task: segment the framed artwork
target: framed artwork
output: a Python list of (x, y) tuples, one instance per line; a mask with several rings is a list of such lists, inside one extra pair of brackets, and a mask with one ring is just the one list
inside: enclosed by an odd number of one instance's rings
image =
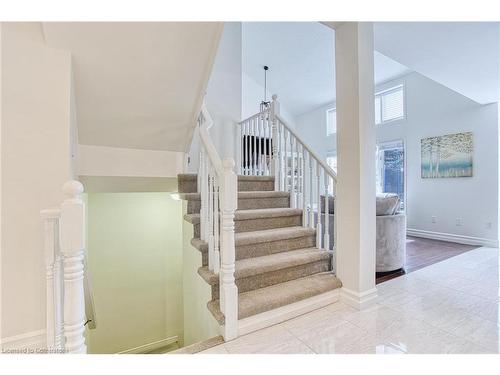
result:
[(425, 138), (421, 140), (421, 178), (442, 178), (473, 177), (473, 136), (472, 132), (465, 132), (434, 137)]

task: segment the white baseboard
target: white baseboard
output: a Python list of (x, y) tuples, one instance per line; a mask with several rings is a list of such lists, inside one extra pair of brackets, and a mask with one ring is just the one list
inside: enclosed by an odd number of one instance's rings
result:
[(417, 237), (439, 240), (464, 244), (481, 246), (497, 248), (499, 247), (499, 241), (494, 239), (490, 239), (477, 237), (468, 236), (436, 232), (407, 228), (407, 235)]
[(296, 317), (339, 301), (339, 289), (335, 289), (335, 290), (328, 292), (272, 310), (268, 311), (243, 319), (238, 322), (238, 336), (244, 335), (254, 331), (268, 327)]
[(0, 347), (2, 348), (2, 351), (17, 351), (26, 349), (31, 350), (41, 349), (42, 350), (46, 348), (46, 329), (34, 331), (18, 335), (7, 337), (1, 339)]
[(376, 288), (363, 292), (359, 293), (346, 288), (342, 286), (341, 292), (340, 290), (341, 301), (346, 304), (359, 310), (365, 309), (371, 306), (375, 303), (377, 296), (377, 290)]
[(177, 335), (171, 337), (150, 343), (146, 344), (119, 352), (116, 354), (141, 354), (149, 352), (166, 346), (175, 343), (179, 340)]

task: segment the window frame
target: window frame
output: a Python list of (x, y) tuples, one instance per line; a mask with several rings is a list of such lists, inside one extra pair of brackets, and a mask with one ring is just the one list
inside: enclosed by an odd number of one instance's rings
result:
[[(379, 109), (380, 115), (380, 121), (381, 122), (377, 123), (377, 119), (375, 119), (375, 123), (378, 127), (378, 125), (383, 125), (388, 124), (399, 121), (405, 121), (407, 117), (406, 98), (406, 86), (404, 81), (394, 86), (375, 92), (374, 98), (380, 97), (380, 105)], [(400, 117), (388, 120), (383, 120), (383, 96), (387, 95), (391, 93), (399, 91), (400, 90), (402, 91), (403, 99), (402, 109), (404, 114)], [(375, 107), (374, 110), (375, 112)]]
[[(328, 137), (336, 134), (337, 127), (335, 122), (335, 132), (329, 133), (329, 113), (333, 111), (334, 111), (336, 115), (336, 106), (326, 110), (325, 114), (326, 116), (326, 136)], [(335, 118), (337, 118), (336, 116), (335, 114)]]

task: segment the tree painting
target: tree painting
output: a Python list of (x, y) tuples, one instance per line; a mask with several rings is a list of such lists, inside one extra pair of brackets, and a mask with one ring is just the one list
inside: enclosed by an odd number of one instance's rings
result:
[(439, 178), (462, 177), (472, 177), (473, 141), (473, 137), (472, 132), (467, 132), (427, 138), (421, 140), (421, 178)]

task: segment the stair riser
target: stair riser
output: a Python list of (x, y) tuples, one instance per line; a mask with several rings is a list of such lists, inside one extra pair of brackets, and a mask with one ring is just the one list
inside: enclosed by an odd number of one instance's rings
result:
[(290, 202), (289, 197), (277, 197), (275, 198), (263, 198), (241, 199), (238, 200), (238, 210), (256, 209), (273, 208), (285, 208), (290, 207)]
[[(285, 208), (290, 207), (290, 202), (288, 197), (277, 197), (275, 198), (262, 198), (240, 199), (239, 198), (237, 210), (257, 209), (274, 208)], [(201, 205), (201, 200), (188, 200), (187, 209), (187, 214), (191, 214), (200, 213)]]
[(304, 248), (314, 247), (316, 241), (315, 234), (310, 236), (306, 236), (281, 240), (259, 243), (258, 244), (242, 245), (236, 246), (236, 259), (238, 260), (267, 255)]
[(270, 180), (271, 181), (262, 181), (254, 180), (256, 181), (246, 180), (239, 180), (238, 183), (238, 191), (273, 191), (274, 189), (274, 181)]
[[(236, 260), (244, 259), (261, 256), (273, 254), (285, 251), (289, 251), (304, 248), (315, 247), (315, 235), (286, 239), (284, 240), (247, 245), (236, 245)], [(207, 248), (202, 248), (200, 251), (202, 255), (202, 266), (208, 266), (208, 253)]]
[[(274, 180), (263, 177), (260, 181), (258, 177), (254, 180), (243, 177), (238, 179), (238, 191), (274, 191)], [(196, 175), (182, 175), (178, 177), (178, 192), (183, 193), (193, 193), (197, 192), (197, 179)]]
[(187, 214), (196, 214), (200, 213), (201, 207), (201, 200), (188, 200), (187, 207)]
[(188, 177), (183, 177), (179, 176), (178, 179), (178, 192), (181, 193), (196, 193), (197, 191), (197, 178), (194, 178), (190, 176)]
[[(288, 216), (265, 218), (254, 219), (244, 220), (235, 220), (235, 232), (239, 233), (255, 231), (269, 229), (281, 228), (297, 226), (302, 226), (302, 215), (294, 215), (292, 216)], [(198, 223), (193, 225), (194, 229), (194, 234), (195, 238), (200, 238), (200, 224)]]
[(269, 229), (282, 228), (302, 225), (302, 215), (295, 215), (291, 216), (273, 217), (255, 219), (245, 220), (235, 220), (235, 232), (238, 233), (254, 231)]
[[(330, 270), (330, 259), (325, 259), (315, 262), (301, 265), (267, 273), (248, 277), (235, 280), (238, 289), (238, 293), (242, 293), (261, 288), (300, 278), (318, 273), (325, 272)], [(219, 299), (219, 284), (212, 285), (212, 300)]]

